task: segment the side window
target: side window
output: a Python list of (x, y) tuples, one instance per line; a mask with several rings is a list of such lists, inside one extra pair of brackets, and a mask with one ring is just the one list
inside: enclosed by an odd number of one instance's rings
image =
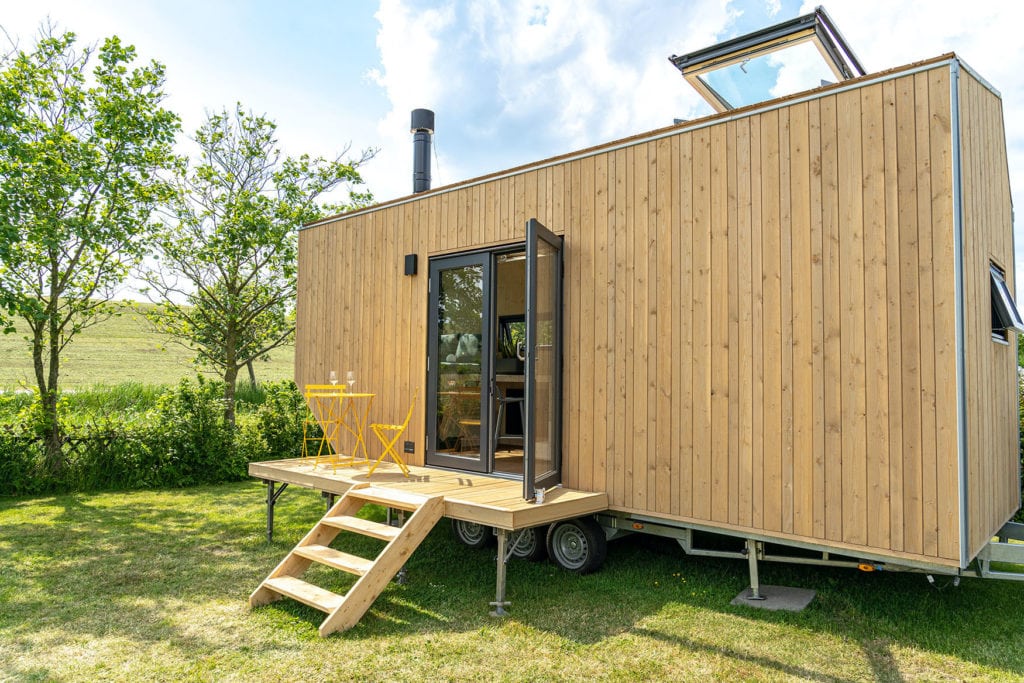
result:
[(994, 263), (990, 263), (991, 298), (992, 314), (992, 340), (1005, 343), (1009, 341), (1009, 334), (1011, 330), (1020, 333), (1024, 333), (1024, 323), (1006, 283), (1004, 271)]

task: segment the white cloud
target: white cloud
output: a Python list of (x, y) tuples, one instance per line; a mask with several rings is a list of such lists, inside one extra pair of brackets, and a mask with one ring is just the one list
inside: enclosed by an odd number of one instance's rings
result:
[[(382, 0), (373, 18), (371, 6), (307, 2), (261, 5), (245, 12), (233, 3), (180, 0), (174, 4), (103, 0), (37, 0), (32, 3), (0, 0), (0, 25), (27, 39), (47, 14), (91, 43), (115, 32), (138, 47), (142, 57), (167, 64), (169, 107), (181, 114), (185, 131), (193, 131), (206, 111), (240, 102), (277, 120), (285, 152), (332, 155), (351, 140), (357, 147), (380, 146), (382, 154), (364, 169), (364, 178), (380, 200), (405, 195), (411, 190), (410, 109), (427, 106), (437, 112), (435, 187), (670, 124), (673, 118), (694, 118), (710, 111), (665, 58), (709, 45), (720, 39), (811, 11), (818, 1), (766, 0)], [(875, 71), (954, 51), (1002, 92), (1013, 189), (1018, 209), (1024, 204), (1024, 58), (1016, 28), (1024, 21), (1024, 3), (981, 0), (965, 5), (958, 0), (828, 0), (827, 9), (868, 69)], [(1018, 241), (1024, 268), (1024, 235)]]
[(403, 171), (377, 192), (381, 199), (408, 193), (409, 179), (408, 111), (418, 106), (432, 107), (437, 115), (436, 141), (442, 153), (435, 184), (452, 182), (669, 124), (674, 117), (691, 117), (703, 106), (667, 60), (669, 55), (708, 45), (736, 14), (718, 0), (653, 4), (637, 0), (588, 2), (541, 2), (536, 0), (452, 2), (441, 5), (385, 0), (376, 15), (381, 24), (378, 40), (383, 67), (375, 76), (391, 98), (392, 109), (381, 123), (382, 135), (401, 152), (385, 152), (389, 161), (401, 158)]
[[(746, 31), (812, 11), (819, 0), (809, 0), (797, 11), (792, 3), (703, 0), (683, 3), (598, 0), (579, 2), (532, 0), (428, 3), (411, 0), (384, 0), (378, 13), (382, 66), (377, 78), (388, 93), (392, 109), (380, 124), (387, 147), (378, 168), (388, 175), (372, 181), (380, 199), (407, 194), (411, 179), (411, 143), (407, 125), (410, 108), (427, 105), (436, 111), (440, 169), (434, 183), (449, 183), (666, 125), (675, 117), (694, 118), (710, 111), (665, 59), (736, 34), (738, 25)], [(977, 2), (967, 6), (955, 0), (829, 0), (828, 11), (869, 71), (878, 71), (954, 51), (1002, 92), (1015, 205), (1024, 207), (1024, 125), (1024, 88), (1021, 77), (1024, 65), (1017, 29), (1024, 19), (1024, 3)], [(1024, 266), (1024, 236), (1019, 237), (1017, 262)]]

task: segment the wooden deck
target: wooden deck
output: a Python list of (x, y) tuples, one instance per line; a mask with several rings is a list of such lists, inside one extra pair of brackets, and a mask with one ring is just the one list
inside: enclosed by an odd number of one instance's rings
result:
[(548, 491), (543, 504), (533, 504), (522, 499), (522, 485), (520, 481), (436, 468), (410, 466), (411, 476), (407, 479), (395, 465), (385, 462), (368, 478), (365, 466), (345, 467), (321, 464), (317, 467), (312, 457), (249, 463), (249, 475), (265, 481), (284, 483), (340, 495), (356, 484), (370, 483), (377, 488), (407, 491), (424, 495), (443, 495), (445, 506), (444, 516), (483, 524), (510, 531), (532, 527), (603, 511), (608, 508), (608, 498), (605, 492), (592, 493), (561, 488)]

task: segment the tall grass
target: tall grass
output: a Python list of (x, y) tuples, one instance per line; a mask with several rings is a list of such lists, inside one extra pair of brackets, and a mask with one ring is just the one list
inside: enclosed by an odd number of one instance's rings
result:
[[(68, 423), (77, 424), (90, 419), (119, 416), (123, 419), (130, 420), (156, 407), (158, 398), (169, 390), (169, 385), (146, 384), (137, 382), (126, 382), (114, 385), (98, 385), (62, 392), (63, 418)], [(0, 392), (0, 424), (16, 420), (19, 414), (28, 409), (35, 399), (36, 392), (32, 391)], [(236, 412), (241, 415), (253, 412), (266, 402), (266, 391), (263, 384), (252, 384), (247, 380), (238, 382), (236, 390)]]

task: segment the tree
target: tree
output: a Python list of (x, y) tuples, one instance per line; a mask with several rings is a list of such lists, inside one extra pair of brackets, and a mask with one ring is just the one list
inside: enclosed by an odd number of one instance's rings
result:
[[(150, 317), (159, 329), (196, 351), (198, 362), (223, 374), (226, 421), (234, 424), (234, 397), (239, 369), (293, 339), (294, 312), (298, 226), (330, 212), (368, 204), (372, 195), (354, 190), (363, 183), (357, 169), (375, 155), (373, 150), (365, 150), (358, 159), (343, 160), (348, 148), (335, 158), (282, 157), (275, 138), (276, 125), (266, 117), (247, 112), (238, 104), (233, 112), (210, 114), (194, 136), (199, 148), (199, 162), (180, 178), (174, 218), (158, 236), (159, 267), (151, 269), (143, 277), (162, 300)], [(349, 205), (320, 205), (318, 198), (342, 185), (349, 190)]]
[(61, 353), (81, 330), (109, 316), (114, 311), (110, 302), (118, 285), (148, 251), (149, 220), (155, 204), (170, 197), (171, 184), (160, 176), (174, 165), (172, 148), (179, 125), (176, 115), (161, 107), (165, 70), (157, 62), (129, 69), (136, 56), (134, 47), (123, 45), (116, 36), (106, 39), (97, 52), (93, 46), (75, 50), (76, 36), (44, 25), (31, 51), (20, 50), (14, 43), (0, 59), (0, 307), (6, 332), (12, 332), (15, 318), (25, 322), (42, 408), (47, 467), (56, 472), (63, 468), (62, 435), (57, 413)]

